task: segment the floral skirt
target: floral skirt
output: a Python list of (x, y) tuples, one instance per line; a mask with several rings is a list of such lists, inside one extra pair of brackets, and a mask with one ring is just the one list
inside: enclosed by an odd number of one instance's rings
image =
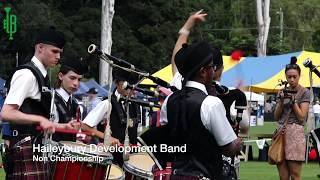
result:
[(287, 124), (286, 128), (285, 139), (285, 159), (288, 160), (299, 161), (303, 161), (305, 160), (306, 140), (305, 141), (304, 127), (301, 125), (299, 125), (294, 123), (292, 124)]

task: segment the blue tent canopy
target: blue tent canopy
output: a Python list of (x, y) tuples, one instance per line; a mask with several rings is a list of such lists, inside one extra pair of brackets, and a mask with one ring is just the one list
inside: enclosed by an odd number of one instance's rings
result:
[(80, 82), (80, 85), (78, 91), (74, 94), (77, 95), (82, 95), (86, 94), (86, 93), (89, 89), (85, 84), (84, 82)]
[(5, 81), (6, 82), (4, 79), (0, 78), (0, 90), (4, 90), (3, 89), (5, 85)]
[(96, 88), (98, 92), (97, 96), (104, 97), (108, 95), (108, 91), (98, 84), (94, 79), (90, 79), (89, 81), (85, 82), (80, 82), (80, 86), (77, 92), (75, 92), (75, 95), (85, 95), (87, 91), (91, 88)]
[(89, 81), (85, 82), (85, 84), (89, 89), (92, 88), (96, 88), (98, 91), (98, 96), (104, 97), (108, 95), (108, 91), (98, 84), (94, 79), (90, 79)]
[(0, 78), (0, 109), (1, 109), (4, 102), (4, 98), (2, 97), (6, 94), (3, 93), (5, 93), (4, 90), (5, 83), (6, 81), (4, 79)]
[(302, 52), (297, 52), (281, 55), (270, 56), (262, 57), (247, 57), (236, 66), (223, 73), (221, 83), (226, 86), (230, 87), (234, 86), (239, 79), (239, 75), (243, 80), (243, 85), (248, 86), (258, 84), (266, 80), (272, 78), (276, 74), (280, 72), (284, 68), (286, 64), (290, 63), (290, 58), (293, 56), (299, 56)]

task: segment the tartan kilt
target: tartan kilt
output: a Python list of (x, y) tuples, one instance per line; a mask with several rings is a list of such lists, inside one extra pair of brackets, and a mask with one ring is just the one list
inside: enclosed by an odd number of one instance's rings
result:
[(11, 180), (43, 180), (50, 179), (49, 166), (49, 161), (43, 162), (45, 161), (33, 161), (33, 149), (32, 151), (33, 146), (31, 141), (27, 141), (14, 148), (9, 148), (8, 153), (9, 156), (11, 156), (10, 159), (12, 160), (12, 164), (10, 172), (7, 172), (6, 177), (6, 179)]

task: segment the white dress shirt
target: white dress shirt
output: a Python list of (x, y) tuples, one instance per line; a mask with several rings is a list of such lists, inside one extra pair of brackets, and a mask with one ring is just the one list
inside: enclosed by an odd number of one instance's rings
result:
[(112, 113), (111, 112), (112, 107), (110, 102), (107, 98), (106, 100), (101, 101), (95, 108), (90, 111), (83, 121), (83, 123), (84, 123), (91, 127), (95, 127), (103, 120), (107, 117), (108, 117), (108, 113)]
[[(226, 117), (226, 112), (224, 106), (222, 102), (219, 98), (209, 95), (204, 85), (200, 83), (193, 81), (189, 81), (186, 83), (186, 87), (191, 87), (196, 88), (202, 91), (208, 95), (201, 104), (201, 108), (200, 117), (203, 124), (214, 137), (220, 147), (228, 144), (235, 140), (237, 137), (228, 121)], [(162, 125), (167, 124), (168, 121), (167, 116), (167, 102), (170, 96), (170, 94), (165, 100), (162, 106), (160, 116), (160, 122)]]
[[(37, 82), (36, 78), (31, 71), (32, 70), (26, 69), (22, 69), (15, 72), (10, 83), (10, 89), (8, 94), (5, 100), (4, 104), (14, 104), (19, 106), (20, 107), (25, 99), (29, 98), (33, 99), (41, 101), (40, 100), (41, 96), (41, 92), (39, 92), (39, 86)], [(47, 71), (43, 64), (34, 56), (31, 60), (40, 71), (44, 77), (47, 75)]]
[(171, 86), (175, 86), (179, 91), (182, 87), (182, 75), (177, 71), (174, 75), (172, 81), (170, 83)]
[(315, 104), (314, 106), (313, 104), (313, 109), (314, 113), (320, 113), (320, 105), (319, 104)]

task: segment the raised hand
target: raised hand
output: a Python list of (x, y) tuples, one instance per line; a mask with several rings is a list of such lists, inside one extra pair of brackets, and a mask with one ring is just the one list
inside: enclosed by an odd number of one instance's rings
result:
[(183, 29), (188, 30), (186, 31), (190, 31), (195, 24), (200, 23), (205, 21), (208, 14), (207, 13), (203, 13), (203, 9), (202, 9), (198, 11), (189, 16), (188, 20), (186, 21), (183, 27)]

